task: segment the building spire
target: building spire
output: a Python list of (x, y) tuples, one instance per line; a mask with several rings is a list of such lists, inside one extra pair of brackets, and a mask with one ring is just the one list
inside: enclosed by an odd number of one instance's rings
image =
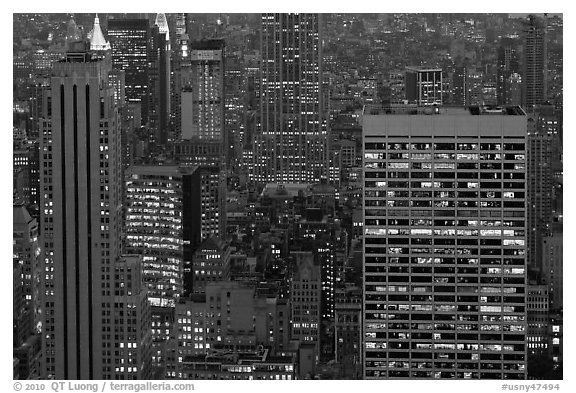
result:
[(102, 32), (99, 21), (98, 15), (96, 14), (92, 31), (90, 32), (88, 36), (90, 40), (90, 50), (110, 50), (111, 48), (109, 42), (107, 42)]

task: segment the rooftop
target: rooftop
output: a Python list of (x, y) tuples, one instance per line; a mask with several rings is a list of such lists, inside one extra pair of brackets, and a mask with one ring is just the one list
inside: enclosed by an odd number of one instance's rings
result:
[(406, 71), (426, 72), (430, 72), (437, 71), (435, 72), (442, 71), (442, 69), (440, 68), (435, 67), (415, 66), (406, 66)]
[(182, 174), (191, 174), (195, 171), (197, 167), (193, 166), (187, 167), (172, 165), (137, 165), (130, 167), (127, 171), (128, 174), (155, 175), (166, 176)]
[(490, 105), (463, 107), (437, 106), (397, 105), (385, 106), (387, 107), (369, 106), (364, 106), (363, 115), (434, 115), (451, 116), (474, 115), (480, 115), (484, 116), (491, 115), (500, 115), (527, 116), (522, 108), (518, 106), (498, 106)]

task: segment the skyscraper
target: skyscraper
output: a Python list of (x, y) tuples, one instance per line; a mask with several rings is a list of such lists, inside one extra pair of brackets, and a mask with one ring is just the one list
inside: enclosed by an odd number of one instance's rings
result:
[(148, 291), (148, 299), (151, 305), (157, 307), (173, 307), (182, 293), (183, 245), (183, 177), (185, 173), (179, 171), (178, 167), (170, 166), (133, 166), (127, 169), (126, 182), (126, 251), (130, 254), (143, 255), (143, 278)]
[(318, 182), (327, 176), (327, 158), (325, 117), (322, 111), (321, 77), (322, 73), (321, 26), (319, 14), (263, 14), (261, 34), (261, 125), (254, 142), (255, 180), (262, 182), (293, 183), (305, 183)]
[(38, 225), (36, 219), (32, 218), (23, 204), (13, 204), (13, 260), (14, 266), (13, 297), (13, 351), (14, 357), (18, 359), (18, 379), (30, 379), (39, 378), (42, 374), (40, 365), (41, 353), (41, 339), (40, 334), (41, 330), (42, 302), (40, 283), (40, 277), (43, 272), (40, 265), (40, 251), (38, 235)]
[(364, 378), (400, 379), (405, 378), (524, 379), (526, 374), (526, 303), (525, 299), (526, 283), (526, 115), (518, 106), (495, 110), (481, 107), (428, 109), (404, 108), (387, 108), (387, 114), (365, 110), (363, 129), (365, 179), (364, 184)]
[(496, 83), (497, 95), (497, 105), (504, 105), (508, 104), (512, 97), (508, 97), (509, 89), (508, 84), (509, 78), (511, 75), (520, 71), (516, 51), (511, 42), (507, 40), (503, 40), (502, 44), (498, 47), (497, 56), (497, 79)]
[(126, 248), (128, 253), (143, 255), (143, 278), (148, 288), (149, 300), (152, 306), (173, 308), (183, 292), (184, 268), (191, 269), (194, 251), (207, 238), (220, 236), (220, 185), (218, 169), (201, 167), (153, 166), (133, 166), (127, 170), (126, 189)]
[(44, 309), (43, 340), (44, 360), (48, 377), (59, 379), (100, 379), (111, 378), (113, 374), (111, 363), (115, 339), (113, 321), (109, 314), (112, 298), (114, 263), (119, 255), (120, 195), (120, 157), (118, 120), (113, 101), (113, 87), (108, 83), (109, 61), (92, 57), (81, 44), (68, 53), (65, 58), (55, 63), (52, 72), (50, 87), (45, 97), (41, 133), (41, 226), (44, 267)]
[(465, 66), (457, 66), (454, 70), (452, 77), (452, 83), (453, 87), (452, 96), (452, 105), (464, 106), (466, 103), (466, 98), (467, 88), (466, 84), (467, 74), (467, 70)]
[(149, 64), (148, 73), (149, 90), (148, 101), (149, 119), (151, 131), (154, 135), (155, 142), (164, 146), (167, 142), (169, 133), (170, 107), (171, 96), (170, 95), (171, 79), (170, 75), (171, 71), (171, 49), (168, 25), (164, 14), (159, 13), (156, 18), (155, 23), (150, 32), (151, 36), (150, 41), (148, 57)]
[(524, 103), (526, 108), (530, 111), (538, 104), (543, 103), (546, 99), (547, 58), (546, 47), (546, 19), (543, 20), (531, 14), (525, 26), (524, 69), (523, 79), (525, 86)]
[(219, 141), (225, 146), (224, 142), (226, 138), (224, 131), (224, 40), (218, 39), (195, 41), (190, 43), (190, 65), (188, 82), (184, 87), (181, 93), (181, 133), (180, 138), (184, 140), (197, 139)]
[(108, 34), (112, 50), (112, 54), (113, 68), (125, 71), (125, 92), (126, 98), (129, 103), (141, 103), (141, 119), (145, 124), (148, 120), (148, 48), (150, 32), (148, 21), (145, 19), (113, 19), (108, 21)]

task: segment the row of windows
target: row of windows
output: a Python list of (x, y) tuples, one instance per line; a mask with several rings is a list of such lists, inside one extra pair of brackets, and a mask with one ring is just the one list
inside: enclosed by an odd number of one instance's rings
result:
[[(376, 182), (378, 185), (366, 182), (366, 187), (379, 187), (400, 188), (446, 188), (450, 189), (461, 188), (468, 188), (468, 182), (438, 181), (429, 181), (425, 182), (413, 181), (412, 182), (406, 181), (390, 181), (386, 182)], [(494, 188), (521, 189), (525, 188), (525, 182), (498, 181), (496, 182), (480, 182), (479, 186), (482, 188)], [(473, 188), (478, 188), (478, 184), (476, 181), (476, 186)], [(479, 195), (475, 194), (475, 198)]]
[[(458, 170), (457, 172), (451, 170), (444, 172), (439, 172), (411, 171), (413, 172), (397, 171), (367, 172), (367, 178), (392, 179), (408, 179), (412, 180), (419, 179), (432, 179), (436, 180), (449, 179), (484, 179), (488, 180), (511, 179), (525, 179), (525, 174), (522, 172), (514, 172), (508, 171), (501, 173), (492, 170), (485, 172)], [(375, 187), (374, 182), (369, 180), (365, 182), (365, 187)], [(382, 182), (379, 186), (384, 187), (386, 186), (386, 182)], [(403, 168), (388, 165), (389, 168)]]
[(479, 146), (480, 150), (494, 150), (498, 151), (502, 150), (502, 144), (504, 148), (503, 150), (524, 150), (525, 146), (525, 143), (486, 143), (386, 143), (382, 142), (372, 143), (369, 142), (365, 144), (365, 150), (422, 150), (426, 151), (431, 149), (436, 150), (477, 150)]

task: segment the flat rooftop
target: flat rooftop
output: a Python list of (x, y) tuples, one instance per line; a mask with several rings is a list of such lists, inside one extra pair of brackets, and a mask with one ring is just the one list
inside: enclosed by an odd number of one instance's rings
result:
[(365, 106), (363, 112), (364, 116), (377, 115), (403, 115), (454, 116), (467, 116), (465, 115), (478, 116), (506, 115), (509, 116), (527, 116), (522, 108), (518, 106), (496, 106), (492, 105), (461, 107), (463, 106), (427, 106), (405, 105), (392, 105), (383, 107), (371, 106)]
[(527, 117), (524, 111), (518, 106), (499, 107), (495, 106), (452, 107), (440, 106), (392, 105), (387, 107), (365, 107), (362, 122), (364, 139), (374, 137), (506, 137), (525, 138), (527, 131)]
[(135, 165), (130, 167), (126, 171), (126, 173), (132, 175), (132, 174), (151, 175), (165, 176), (186, 174), (190, 174), (194, 172), (197, 167), (195, 166), (185, 167), (187, 166), (164, 165)]

